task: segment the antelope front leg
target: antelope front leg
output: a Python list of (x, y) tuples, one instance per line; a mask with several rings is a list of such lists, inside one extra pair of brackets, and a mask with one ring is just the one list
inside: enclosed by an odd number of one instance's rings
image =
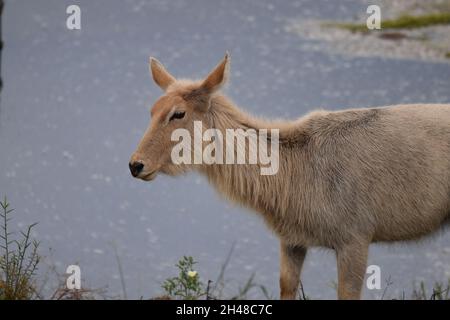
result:
[(369, 244), (365, 243), (355, 242), (336, 249), (338, 276), (338, 299), (341, 300), (360, 299), (367, 263), (368, 250)]
[(280, 293), (281, 299), (295, 299), (299, 283), (301, 270), (307, 251), (306, 247), (296, 246), (290, 246), (285, 244), (281, 241), (280, 256)]

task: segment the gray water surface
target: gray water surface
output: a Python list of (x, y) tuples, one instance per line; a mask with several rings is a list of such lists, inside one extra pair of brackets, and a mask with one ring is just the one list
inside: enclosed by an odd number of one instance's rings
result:
[[(41, 254), (54, 263), (61, 274), (69, 264), (79, 263), (82, 271), (83, 284), (87, 287), (107, 287), (111, 295), (122, 295), (114, 246), (122, 264), (129, 298), (151, 297), (162, 292), (160, 285), (165, 278), (177, 274), (173, 266), (182, 255), (192, 255), (199, 261), (198, 270), (203, 281), (215, 280), (231, 247), (235, 242), (235, 249), (226, 273), (228, 293), (233, 294), (255, 272), (256, 282), (265, 286), (276, 296), (278, 292), (278, 242), (258, 216), (221, 199), (202, 177), (192, 174), (174, 179), (160, 176), (150, 184), (131, 178), (128, 168), (128, 161), (149, 121), (149, 107), (162, 94), (148, 74), (148, 56), (157, 56), (175, 76), (198, 78), (206, 75), (228, 50), (232, 54), (231, 80), (226, 92), (239, 106), (259, 116), (296, 118), (315, 108), (337, 109), (415, 102), (450, 103), (450, 65), (415, 61), (344, 57), (331, 53), (308, 50), (309, 43), (297, 35), (283, 31), (289, 18), (348, 19), (367, 9), (358, 1), (179, 1), (121, 1), (117, 0), (77, 1), (82, 11), (82, 30), (72, 31), (66, 28), (66, 9), (73, 1), (18, 1), (7, 1), (4, 12), (3, 33), (5, 43), (2, 65), (4, 88), (1, 94), (0, 125), (0, 195), (7, 195), (17, 211), (14, 222), (19, 227), (38, 221), (35, 237), (41, 241)], [(446, 281), (450, 276), (450, 236), (448, 231), (420, 244), (371, 247), (369, 263), (381, 266), (383, 280), (390, 276), (393, 283), (387, 293), (395, 296), (403, 291), (410, 292), (414, 281), (426, 280), (430, 286), (435, 280)], [(336, 279), (334, 252), (314, 249), (307, 258), (303, 275), (304, 289), (312, 298), (335, 298), (332, 284)], [(366, 299), (379, 297), (383, 290), (365, 291)], [(252, 297), (264, 297), (256, 289)]]

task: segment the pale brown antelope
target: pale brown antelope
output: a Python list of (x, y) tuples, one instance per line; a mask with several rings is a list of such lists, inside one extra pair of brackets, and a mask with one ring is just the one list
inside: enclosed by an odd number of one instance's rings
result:
[[(449, 221), (450, 213), (450, 105), (419, 104), (336, 111), (316, 111), (296, 120), (284, 121), (271, 121), (255, 118), (242, 111), (220, 92), (228, 77), (230, 59), (227, 55), (203, 81), (177, 80), (153, 57), (150, 61), (150, 68), (153, 79), (164, 91), (164, 95), (157, 100), (151, 111), (151, 122), (129, 164), (132, 176), (148, 181), (153, 180), (158, 173), (177, 175), (192, 169), (204, 174), (222, 195), (259, 213), (268, 225), (278, 236), (281, 244), (280, 283), (281, 299), (292, 299), (296, 297), (302, 265), (309, 247), (318, 246), (335, 250), (338, 270), (338, 299), (360, 299), (366, 268), (369, 244), (373, 242), (386, 242), (418, 239), (437, 230)], [(279, 171), (272, 175), (261, 175), (260, 164), (174, 164), (171, 159), (172, 148), (178, 143), (170, 138), (175, 129), (184, 128), (193, 135), (194, 121), (201, 121), (203, 129), (216, 128), (224, 133), (226, 129), (279, 129)], [(255, 148), (249, 145), (245, 150)]]

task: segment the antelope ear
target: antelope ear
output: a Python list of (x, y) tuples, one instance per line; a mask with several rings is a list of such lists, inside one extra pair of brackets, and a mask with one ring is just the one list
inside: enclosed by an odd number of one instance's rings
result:
[(172, 76), (164, 67), (158, 60), (153, 57), (150, 57), (150, 71), (155, 82), (161, 89), (166, 90), (169, 85), (176, 81), (175, 77)]
[(230, 63), (230, 57), (228, 51), (224, 58), (206, 78), (203, 82), (201, 86), (203, 92), (208, 94), (212, 94), (222, 88), (222, 87), (227, 81), (229, 73)]

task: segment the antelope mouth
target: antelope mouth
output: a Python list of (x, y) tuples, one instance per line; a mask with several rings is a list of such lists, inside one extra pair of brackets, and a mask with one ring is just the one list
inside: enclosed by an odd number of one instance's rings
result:
[(157, 170), (155, 170), (149, 173), (145, 174), (144, 174), (141, 176), (139, 178), (145, 181), (150, 181), (154, 179), (157, 175)]

